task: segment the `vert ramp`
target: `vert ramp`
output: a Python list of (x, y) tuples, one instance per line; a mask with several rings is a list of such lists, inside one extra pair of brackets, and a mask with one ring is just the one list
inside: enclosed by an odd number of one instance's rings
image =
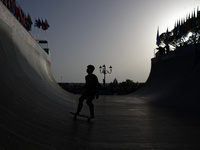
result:
[(190, 45), (178, 48), (176, 51), (173, 51), (168, 54), (153, 58), (151, 61), (151, 71), (149, 76), (143, 88), (142, 88), (133, 95), (141, 97), (144, 99), (154, 102), (182, 108), (192, 110), (199, 111), (200, 105), (200, 96), (199, 92), (200, 86), (200, 44)]
[[(8, 10), (0, 1), (0, 90), (0, 149), (20, 149), (20, 146), (23, 150), (23, 145), (28, 146), (31, 142), (40, 145), (35, 147), (32, 145), (27, 149), (38, 149), (38, 147), (42, 147), (41, 140), (47, 138), (47, 133), (45, 136), (45, 132), (54, 132), (57, 124), (62, 125), (63, 119), (67, 112), (74, 110), (77, 97), (61, 89), (54, 79), (51, 72), (51, 62), (50, 57), (40, 46), (24, 28)], [(44, 146), (43, 149), (49, 146)]]

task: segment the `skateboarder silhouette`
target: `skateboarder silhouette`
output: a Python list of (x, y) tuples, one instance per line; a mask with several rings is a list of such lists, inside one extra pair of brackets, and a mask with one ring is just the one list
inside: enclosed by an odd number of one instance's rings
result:
[(95, 96), (97, 100), (99, 96), (98, 93), (98, 91), (101, 85), (100, 84), (98, 81), (98, 80), (97, 76), (93, 74), (93, 72), (95, 69), (96, 68), (92, 65), (88, 65), (86, 70), (88, 74), (85, 78), (86, 82), (84, 86), (84, 91), (82, 95), (79, 99), (79, 105), (78, 103), (77, 113), (76, 111), (75, 116), (79, 115), (79, 113), (80, 113), (83, 106), (83, 101), (86, 100), (87, 100), (86, 102), (89, 107), (90, 113), (90, 119), (95, 118), (94, 113), (94, 106), (92, 102), (94, 100)]

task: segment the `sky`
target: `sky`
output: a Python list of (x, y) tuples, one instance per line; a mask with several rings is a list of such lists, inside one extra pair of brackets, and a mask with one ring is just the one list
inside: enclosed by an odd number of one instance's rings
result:
[(159, 33), (166, 32), (167, 28), (171, 31), (173, 29), (175, 22), (190, 13), (200, 5), (200, 0), (140, 0), (56, 0), (18, 0), (18, 3), (26, 14), (29, 13), (34, 23), (35, 18), (46, 19), (51, 27), (46, 32), (33, 26), (31, 32), (30, 32), (35, 39), (46, 39), (51, 53), (51, 64), (52, 72), (57, 82), (84, 83), (85, 79), (87, 65), (91, 64), (95, 66), (94, 74), (96, 74), (99, 79), (99, 83), (103, 83), (103, 74), (100, 74), (99, 67), (105, 64), (108, 70), (111, 65), (113, 68), (112, 73), (106, 75), (106, 82), (108, 83), (112, 82), (115, 78), (120, 82), (124, 81), (127, 79), (137, 82), (145, 82), (149, 75), (151, 68), (151, 60), (154, 56), (154, 50), (156, 47), (156, 41), (157, 29), (159, 26)]

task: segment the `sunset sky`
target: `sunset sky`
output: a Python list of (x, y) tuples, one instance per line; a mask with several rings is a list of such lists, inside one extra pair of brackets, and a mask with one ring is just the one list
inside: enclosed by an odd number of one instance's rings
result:
[(172, 30), (176, 21), (184, 17), (196, 9), (200, 4), (199, 0), (170, 0), (166, 1), (162, 0), (79, 0), (18, 0), (18, 3), (26, 14), (29, 12), (34, 23), (35, 18), (47, 19), (50, 26), (50, 28), (45, 32), (33, 26), (31, 33), (35, 39), (46, 39), (49, 43), (49, 49), (51, 50), (52, 72), (55, 78), (59, 82), (85, 82), (86, 69), (87, 65), (92, 64), (96, 67), (95, 73), (98, 77), (101, 83), (104, 75), (99, 73), (99, 66), (105, 64), (109, 69), (109, 65), (113, 67), (113, 72), (107, 76), (106, 82), (111, 83), (115, 78), (120, 82), (130, 79), (136, 82), (145, 82), (149, 75), (151, 67), (151, 60), (154, 56), (154, 50), (156, 47), (156, 40), (157, 28), (159, 27), (161, 33), (166, 31), (167, 29)]

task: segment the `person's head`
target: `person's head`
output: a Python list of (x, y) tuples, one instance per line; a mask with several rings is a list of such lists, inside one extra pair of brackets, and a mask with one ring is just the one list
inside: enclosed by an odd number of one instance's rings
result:
[(92, 74), (95, 69), (96, 68), (92, 65), (88, 65), (87, 68), (87, 72), (88, 74)]

